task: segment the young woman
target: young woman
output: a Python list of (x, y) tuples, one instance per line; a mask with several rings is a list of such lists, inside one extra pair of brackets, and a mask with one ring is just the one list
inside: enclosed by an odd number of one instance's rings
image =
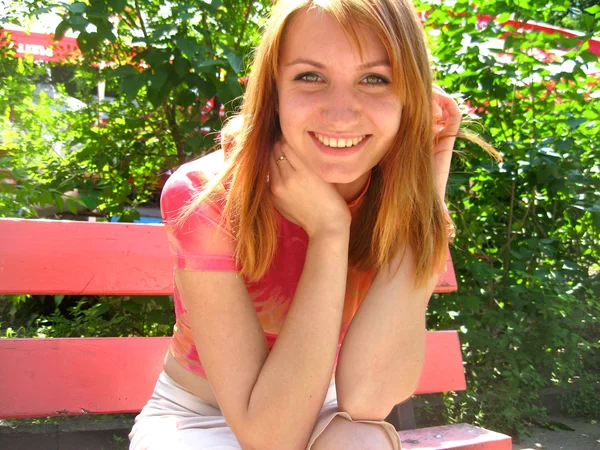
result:
[(450, 226), (443, 201), (454, 140), (462, 120), (456, 103), (432, 83), (424, 35), (410, 0), (279, 0), (274, 9), (256, 53), (241, 112), (223, 131), (222, 150), (179, 167), (163, 190), (161, 206), (171, 247), (176, 256), (175, 281), (176, 322), (172, 344), (151, 400), (137, 418), (130, 436), (132, 449), (232, 449), (269, 450), (400, 449), (400, 442), (394, 428), (383, 420), (395, 405), (409, 397), (417, 387), (424, 356), (426, 307), (444, 262)]

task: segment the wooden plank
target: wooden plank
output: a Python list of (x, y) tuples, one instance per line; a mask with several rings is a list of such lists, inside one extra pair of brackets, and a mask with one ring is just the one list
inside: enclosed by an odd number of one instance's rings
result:
[[(42, 294), (139, 295), (172, 295), (172, 284), (173, 258), (169, 250), (166, 236), (162, 224), (132, 224), (12, 219), (0, 219), (0, 294)], [(446, 274), (440, 277), (436, 292), (448, 292), (456, 290), (457, 283), (449, 254)]]
[(449, 391), (457, 391), (466, 389), (466, 382), (463, 368), (461, 347), (457, 331), (436, 331), (434, 332), (427, 332), (426, 339), (426, 351), (424, 365), (418, 387), (414, 394), (435, 393)]
[(464, 424), (442, 426), (401, 431), (399, 433), (403, 450), (490, 450), (512, 450), (512, 437), (472, 425)]
[(159, 374), (162, 370), (163, 360), (171, 338), (66, 338), (62, 339), (0, 339), (0, 418), (14, 418), (69, 415), (79, 415), (87, 413), (124, 413), (139, 412), (149, 399)]
[[(11, 418), (83, 414), (84, 410), (90, 413), (113, 413), (138, 412), (149, 399), (162, 367), (163, 359), (171, 338), (62, 338), (58, 339), (0, 339), (0, 418)], [(465, 389), (465, 382), (457, 333), (452, 331), (427, 332), (427, 346), (424, 369), (417, 393), (426, 393)]]
[(168, 242), (162, 225), (76, 222), (70, 221), (0, 219), (0, 234), (2, 241), (0, 252), (0, 293), (11, 294), (37, 294), (172, 295), (173, 258), (168, 248)]

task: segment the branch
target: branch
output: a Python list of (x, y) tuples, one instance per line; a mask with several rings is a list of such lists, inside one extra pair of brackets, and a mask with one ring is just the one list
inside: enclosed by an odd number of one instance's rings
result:
[(163, 136), (164, 130), (157, 127), (153, 128), (152, 127), (153, 134), (157, 139), (159, 143), (159, 145), (165, 157), (165, 159), (169, 164), (169, 169), (172, 170), (176, 167), (171, 164), (172, 157), (173, 156), (168, 154), (167, 148), (164, 142)]
[(175, 107), (171, 104), (165, 103), (166, 116), (170, 131), (176, 146), (178, 158), (180, 164), (185, 164), (185, 153), (183, 143), (179, 132), (179, 128), (176, 119)]
[[(470, 240), (474, 243), (476, 243), (476, 238), (472, 235), (460, 210), (456, 209), (457, 214), (458, 214), (462, 224), (462, 228), (467, 234)], [(482, 250), (480, 248), (476, 247), (483, 259), (488, 259), (488, 255)]]
[[(532, 201), (530, 201), (527, 206), (525, 213), (522, 218), (518, 221), (519, 225), (518, 229), (519, 228), (523, 228), (524, 223), (528, 216), (531, 209), (532, 203)], [(513, 239), (514, 239), (515, 235), (514, 233), (511, 233), (510, 238), (506, 243), (499, 251), (499, 255), (502, 254), (509, 249), (510, 244)], [(532, 199), (535, 197), (535, 189), (534, 189), (531, 195)]]
[(538, 230), (543, 237), (546, 238), (548, 237), (547, 233), (545, 231), (538, 221), (536, 215), (537, 214), (532, 214), (532, 219)]
[(505, 273), (504, 275), (505, 281), (508, 279), (510, 266), (510, 245), (512, 238), (512, 226), (514, 209), (515, 189), (516, 182), (513, 178), (511, 185), (511, 193), (509, 214), (507, 232), (507, 246), (505, 255), (504, 260), (504, 265)]
[(241, 32), (236, 44), (235, 49), (237, 51), (238, 51), (241, 45), (245, 32), (249, 19), (253, 4), (253, 0), (249, 0), (248, 5), (245, 16), (244, 21)]
[(558, 227), (558, 221), (556, 217), (557, 209), (557, 200), (555, 199), (553, 203), (552, 219), (555, 226), (553, 231), (556, 231)]
[(136, 13), (137, 13), (140, 23), (141, 28), (146, 41), (148, 40), (148, 36), (143, 19), (141, 13), (140, 5), (139, 4), (139, 0), (135, 0)]
[[(492, 276), (490, 277), (489, 288), (489, 303), (490, 307), (493, 307), (495, 294), (495, 287), (493, 271), (492, 272)], [(490, 259), (490, 268), (494, 270), (494, 261)]]
[(210, 38), (210, 33), (207, 32), (209, 29), (207, 21), (206, 14), (202, 14), (202, 20), (203, 28), (205, 31), (205, 33), (203, 33), (205, 45), (209, 48), (214, 52), (214, 48), (212, 42)]

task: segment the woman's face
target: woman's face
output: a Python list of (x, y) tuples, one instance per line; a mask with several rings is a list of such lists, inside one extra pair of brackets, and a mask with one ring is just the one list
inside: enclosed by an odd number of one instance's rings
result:
[(363, 56), (362, 60), (357, 48), (331, 16), (318, 8), (299, 13), (289, 24), (280, 49), (277, 85), (279, 116), (284, 138), (303, 161), (326, 181), (337, 185), (339, 191), (348, 199), (359, 192), (368, 178), (368, 173), (384, 156), (392, 144), (400, 124), (402, 105), (392, 86), (392, 69), (384, 46), (375, 33), (365, 27), (357, 27)]

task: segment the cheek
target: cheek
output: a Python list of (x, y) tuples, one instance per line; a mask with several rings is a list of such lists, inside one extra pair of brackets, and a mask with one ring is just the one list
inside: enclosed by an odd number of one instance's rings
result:
[(309, 127), (311, 119), (314, 120), (315, 116), (315, 100), (309, 98), (305, 95), (296, 95), (288, 93), (284, 102), (279, 103), (279, 114), (281, 127), (284, 134), (289, 134), (300, 133)]
[(298, 116), (307, 115), (309, 111), (314, 109), (316, 104), (316, 97), (313, 95), (307, 95), (306, 93), (294, 92), (288, 92), (281, 104), (282, 109), (285, 110), (286, 114), (294, 117)]
[(395, 136), (399, 127), (402, 114), (402, 108), (397, 99), (389, 99), (383, 100), (379, 99), (374, 101), (369, 102), (368, 108), (371, 113), (372, 121), (380, 131), (382, 136)]

